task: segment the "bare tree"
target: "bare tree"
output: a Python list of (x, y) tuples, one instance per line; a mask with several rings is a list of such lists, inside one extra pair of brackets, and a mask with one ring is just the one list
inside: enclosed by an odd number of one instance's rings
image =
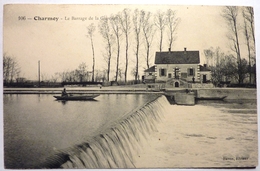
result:
[(41, 73), (41, 81), (43, 82), (47, 82), (49, 79), (49, 77), (47, 73)]
[(86, 64), (87, 63), (84, 63), (82, 62), (75, 71), (75, 72), (76, 79), (77, 77), (80, 82), (87, 81), (88, 81), (88, 76), (89, 78), (87, 68), (88, 68)]
[(55, 73), (55, 74), (51, 76), (50, 82), (55, 83), (56, 83), (59, 77), (59, 73)]
[[(252, 64), (254, 68), (255, 66), (256, 61), (256, 57), (255, 50), (256, 52), (255, 45), (255, 41), (254, 24), (254, 11), (252, 7), (245, 7), (244, 14), (244, 18), (251, 24), (249, 24), (251, 31), (251, 35), (249, 31), (248, 35), (249, 33), (249, 38), (252, 39), (253, 43), (250, 44), (250, 48), (253, 50), (251, 51), (252, 53), (250, 58), (252, 59), (249, 61), (250, 69), (250, 78), (252, 77), (251, 73), (256, 71), (254, 70), (256, 69), (252, 69), (251, 66)], [(256, 74), (254, 74), (254, 83), (256, 83)], [(254, 64), (250, 63), (253, 62), (254, 62)]]
[(238, 24), (237, 20), (238, 16), (238, 7), (234, 6), (225, 6), (222, 12), (222, 16), (226, 21), (228, 25), (231, 32), (228, 36), (228, 38), (232, 41), (233, 45), (233, 47), (231, 47), (231, 51), (232, 50), (236, 53), (238, 66), (238, 76), (239, 84), (243, 83), (243, 79), (242, 72), (239, 71), (242, 71), (242, 65), (241, 57), (239, 40), (238, 35)]
[(3, 62), (3, 77), (5, 83), (6, 81), (6, 84), (9, 80), (10, 71), (12, 58), (8, 56), (5, 54), (4, 53)]
[(214, 55), (215, 53), (215, 60), (214, 58), (216, 66), (220, 64), (221, 59), (223, 59), (225, 55), (223, 51), (221, 51), (220, 47), (216, 47), (215, 50)]
[(157, 12), (154, 18), (154, 22), (158, 29), (159, 29), (160, 33), (160, 41), (159, 46), (160, 52), (162, 51), (163, 35), (166, 23), (166, 20), (165, 13), (161, 11), (157, 11)]
[(204, 50), (204, 54), (206, 58), (206, 64), (209, 66), (215, 66), (214, 55), (214, 51), (213, 47), (208, 48), (210, 49), (206, 49)]
[(92, 73), (92, 82), (94, 82), (95, 74), (95, 55), (94, 50), (93, 39), (93, 35), (95, 31), (95, 27), (96, 28), (92, 22), (87, 28), (88, 34), (87, 36), (90, 38), (92, 50), (93, 58)]
[(255, 42), (254, 27), (254, 11), (252, 7), (245, 7), (245, 9), (244, 16), (247, 21), (250, 22), (250, 25), (252, 37), (254, 44), (255, 46)]
[(135, 77), (135, 82), (137, 82), (138, 77), (139, 73), (138, 68), (139, 70), (139, 56), (140, 40), (141, 24), (142, 24), (141, 15), (140, 11), (137, 9), (135, 9), (133, 16), (133, 22), (135, 38), (136, 43), (135, 54), (136, 58)]
[[(57, 73), (54, 74), (57, 76), (53, 77), (57, 80), (58, 78), (59, 76), (62, 82), (80, 82), (87, 81), (89, 80), (88, 69), (88, 65), (87, 67), (86, 63), (83, 62), (79, 64), (78, 68), (75, 69), (71, 71), (67, 70), (63, 72)], [(45, 75), (41, 75), (44, 76), (42, 79), (45, 78)], [(58, 77), (56, 78), (54, 77)]]
[(176, 38), (174, 35), (176, 31), (177, 26), (178, 26), (180, 19), (176, 17), (176, 11), (174, 11), (170, 9), (168, 9), (166, 13), (166, 25), (168, 29), (168, 38), (170, 51), (172, 49), (172, 45)]
[(130, 33), (131, 26), (130, 15), (130, 9), (127, 9), (127, 8), (123, 10), (119, 18), (121, 24), (122, 30), (125, 36), (125, 42), (126, 40), (125, 49), (125, 73), (124, 71), (125, 77), (125, 84), (127, 81), (128, 63), (128, 55), (129, 41), (129, 37), (128, 37)]
[(123, 75), (122, 70), (120, 67), (118, 71), (118, 75), (120, 82), (122, 79), (122, 73)]
[[(214, 48), (212, 47), (208, 49), (206, 49), (205, 48), (204, 53), (206, 57), (207, 58), (212, 59), (214, 60), (214, 64), (210, 66), (211, 71), (212, 75), (212, 83), (216, 86), (220, 85), (221, 82), (224, 81), (238, 80), (240, 79), (244, 80), (247, 74), (247, 69), (246, 64), (247, 66), (247, 61), (244, 59), (240, 60), (242, 61), (241, 66), (241, 71), (238, 71), (238, 67), (237, 58), (232, 54), (226, 54), (218, 47)], [(240, 76), (239, 74), (240, 72)]]
[(231, 32), (228, 36), (229, 39), (232, 40), (233, 44), (233, 46), (232, 50), (236, 52), (237, 56), (238, 63), (241, 59), (240, 53), (240, 49), (238, 35), (238, 25), (237, 21), (238, 11), (238, 7), (232, 6), (227, 6), (223, 9), (223, 13), (222, 15), (227, 22), (228, 25)]
[(244, 22), (244, 34), (246, 41), (248, 53), (249, 63), (249, 70), (250, 68), (249, 72), (250, 70), (249, 75), (249, 81), (251, 84), (251, 77), (252, 79), (251, 74), (251, 54), (250, 50), (251, 52), (250, 47), (250, 39), (248, 31), (248, 27), (247, 24), (245, 11), (243, 10), (242, 14), (243, 12)]
[(101, 34), (105, 42), (106, 46), (106, 50), (105, 59), (107, 63), (107, 81), (109, 81), (109, 77), (111, 64), (112, 50), (113, 38), (113, 34), (111, 33), (111, 29), (109, 25), (108, 18), (104, 18), (103, 20), (100, 20), (99, 27), (99, 31)]
[(21, 71), (17, 61), (14, 57), (9, 56), (5, 53), (3, 57), (3, 79), (5, 83), (11, 83), (16, 79), (14, 78), (18, 78)]
[(150, 54), (150, 50), (154, 35), (155, 32), (154, 25), (151, 21), (152, 14), (150, 13), (152, 12), (147, 12), (143, 10), (141, 12), (141, 18), (142, 28), (145, 40), (146, 56), (145, 60), (146, 62), (147, 69), (150, 68), (150, 58), (151, 60)]
[(113, 16), (111, 16), (111, 21), (110, 19), (112, 29), (115, 35), (117, 44), (117, 50), (116, 65), (116, 69), (115, 82), (119, 81), (118, 80), (119, 65), (120, 49), (120, 38), (122, 34), (122, 31), (119, 18), (120, 18), (118, 13), (117, 15)]
[(96, 70), (95, 74), (96, 72), (95, 79), (96, 81), (100, 82), (105, 80), (106, 75), (106, 71), (99, 70)]

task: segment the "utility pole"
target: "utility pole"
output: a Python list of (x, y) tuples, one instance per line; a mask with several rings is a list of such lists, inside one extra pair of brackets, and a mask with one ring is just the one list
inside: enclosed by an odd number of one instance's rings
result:
[(40, 59), (38, 62), (38, 85), (40, 88)]

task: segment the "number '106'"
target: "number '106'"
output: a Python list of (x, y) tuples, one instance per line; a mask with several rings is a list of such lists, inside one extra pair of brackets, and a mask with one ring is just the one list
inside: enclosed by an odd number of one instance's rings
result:
[(20, 16), (19, 15), (18, 20), (26, 20), (26, 16)]

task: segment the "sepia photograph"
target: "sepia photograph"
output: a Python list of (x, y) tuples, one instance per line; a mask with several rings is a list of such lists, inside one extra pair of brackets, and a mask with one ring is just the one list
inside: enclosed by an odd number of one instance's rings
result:
[(127, 4), (10, 4), (3, 4), (3, 119), (3, 155), (4, 169), (180, 169), (213, 169), (256, 168), (258, 164), (258, 143), (256, 43), (255, 6), (227, 5), (217, 5)]

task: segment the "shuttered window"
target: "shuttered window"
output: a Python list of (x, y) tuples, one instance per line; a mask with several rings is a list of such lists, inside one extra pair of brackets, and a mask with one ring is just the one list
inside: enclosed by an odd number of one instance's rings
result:
[(159, 76), (163, 76), (161, 77), (166, 76), (166, 69), (160, 69), (159, 72)]
[(188, 68), (188, 72), (187, 70), (188, 76), (194, 76), (195, 75), (194, 70), (193, 68)]

